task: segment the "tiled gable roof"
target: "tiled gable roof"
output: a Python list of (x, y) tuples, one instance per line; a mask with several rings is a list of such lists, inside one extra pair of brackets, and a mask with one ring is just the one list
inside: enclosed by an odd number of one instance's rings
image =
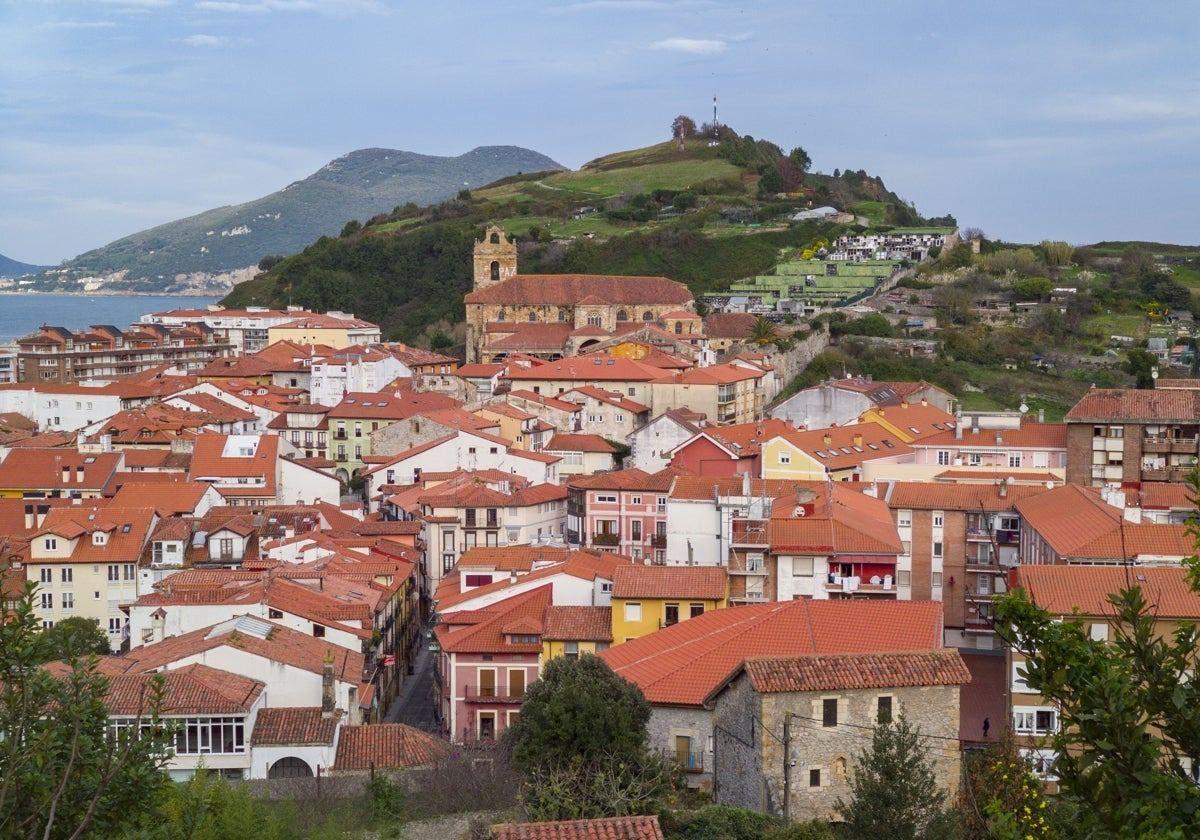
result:
[(341, 710), (336, 710), (328, 717), (324, 716), (320, 707), (273, 707), (261, 709), (257, 714), (252, 738), (252, 746), (317, 745), (332, 745), (341, 715)]
[(562, 274), (525, 275), (517, 274), (506, 281), (469, 292), (465, 297), (466, 304), (517, 304), (576, 305), (585, 303), (590, 297), (598, 304), (657, 305), (690, 303), (694, 298), (685, 284), (659, 276), (634, 276)]
[(867, 422), (838, 427), (803, 431), (793, 431), (780, 436), (830, 470), (839, 470), (853, 468), (871, 459), (908, 455), (913, 452), (913, 448), (879, 423)]
[(632, 564), (617, 567), (614, 571), (613, 597), (625, 599), (632, 598), (671, 598), (717, 600), (726, 598), (728, 590), (728, 574), (723, 568), (708, 566), (651, 566)]
[(612, 454), (617, 451), (615, 446), (599, 435), (595, 434), (572, 434), (558, 433), (553, 436), (545, 448), (548, 452), (578, 452)]
[[(1017, 429), (964, 429), (960, 438), (955, 430), (944, 431), (922, 437), (913, 446), (968, 449), (978, 447), (993, 449), (997, 447), (1066, 449), (1066, 424), (1025, 422)], [(894, 409), (884, 416), (890, 421), (899, 424), (894, 415), (900, 410)]]
[(1068, 422), (1099, 422), (1120, 421), (1145, 422), (1162, 424), (1177, 423), (1196, 423), (1200, 418), (1200, 391), (1181, 389), (1142, 390), (1124, 389), (1102, 389), (1092, 388), (1067, 413), (1064, 419)]
[(1112, 616), (1115, 610), (1108, 598), (1125, 588), (1135, 585), (1140, 586), (1155, 615), (1161, 620), (1182, 619), (1200, 620), (1200, 594), (1190, 588), (1187, 569), (1179, 567), (1080, 565), (1022, 565), (1015, 568), (1015, 585), (1025, 589), (1034, 603), (1056, 616), (1065, 616), (1076, 612), (1085, 616)]
[(587, 356), (568, 357), (531, 368), (510, 368), (505, 376), (511, 381), (534, 380), (548, 381), (555, 380), (565, 380), (582, 382), (607, 381), (623, 381), (650, 382), (666, 375), (666, 371), (639, 361), (622, 357), (598, 354)]
[(639, 638), (615, 646), (599, 654), (618, 674), (638, 685), (652, 704), (700, 707), (715, 687), (746, 659), (756, 657), (894, 651), (935, 650), (943, 648), (942, 605), (937, 602), (803, 600), (742, 606), (711, 611)]
[(866, 653), (755, 658), (746, 660), (743, 667), (754, 689), (761, 693), (804, 692), (967, 684), (971, 681), (971, 676), (957, 650), (945, 649), (908, 652)]
[(497, 824), (491, 827), (491, 840), (664, 840), (657, 816), (632, 816), (565, 821)]
[(668, 467), (655, 473), (649, 473), (637, 468), (594, 473), (589, 475), (573, 476), (568, 480), (568, 487), (590, 490), (610, 489), (617, 490), (638, 490), (664, 493), (669, 490), (680, 470)]
[[(264, 688), (263, 682), (198, 663), (164, 673), (164, 691), (162, 712), (164, 716), (244, 714), (249, 712)], [(109, 714), (115, 716), (132, 716), (148, 713), (151, 691), (152, 674), (114, 674), (109, 677), (104, 702)]]
[(711, 338), (721, 338), (744, 339), (749, 338), (753, 333), (758, 321), (758, 316), (748, 313), (711, 313), (703, 317), (704, 329), (705, 333)]
[(612, 642), (611, 621), (611, 606), (549, 606), (543, 617), (544, 627), (541, 638), (548, 640)]
[(449, 743), (432, 735), (402, 724), (386, 723), (343, 727), (338, 738), (338, 746), (333, 770), (339, 772), (396, 769), (428, 765), (448, 757), (451, 752)]
[(508, 638), (513, 635), (537, 635), (545, 609), (550, 606), (552, 595), (552, 586), (548, 584), (514, 596), (488, 608), (489, 618), (469, 628), (448, 633), (445, 625), (439, 625), (435, 632), (443, 650), (450, 653), (540, 653), (541, 641), (512, 643)]

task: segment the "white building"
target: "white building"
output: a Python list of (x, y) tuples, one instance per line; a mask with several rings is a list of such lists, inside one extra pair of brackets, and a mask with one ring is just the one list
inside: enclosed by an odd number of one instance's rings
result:
[(631, 453), (625, 464), (650, 473), (659, 472), (670, 464), (673, 450), (699, 433), (705, 422), (703, 415), (684, 409), (675, 409), (663, 413), (625, 438), (631, 447)]
[(312, 403), (328, 406), (336, 406), (347, 393), (378, 393), (398, 378), (408, 378), (414, 376), (411, 368), (394, 355), (377, 349), (354, 347), (326, 356), (314, 356), (311, 368), (310, 394)]

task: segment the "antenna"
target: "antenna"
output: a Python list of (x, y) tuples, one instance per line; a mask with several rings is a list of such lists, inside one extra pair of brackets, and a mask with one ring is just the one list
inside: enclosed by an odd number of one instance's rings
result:
[(714, 93), (713, 100), (713, 122), (714, 126), (719, 126), (718, 116), (717, 111), (717, 97)]

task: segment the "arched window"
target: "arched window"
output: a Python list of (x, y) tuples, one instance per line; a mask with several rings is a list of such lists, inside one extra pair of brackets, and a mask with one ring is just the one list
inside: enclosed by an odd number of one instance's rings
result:
[(590, 326), (594, 326), (598, 327), (601, 326), (601, 316), (593, 314), (587, 317), (587, 324)]
[(652, 311), (647, 310), (643, 314), (641, 319), (645, 322), (650, 322), (654, 320), (654, 315)]
[(681, 321), (675, 321), (674, 326), (674, 333), (678, 335), (682, 334), (682, 326), (683, 326)]
[(537, 322), (537, 316), (534, 311), (530, 311), (528, 315), (528, 320), (531, 322)]
[(279, 759), (271, 765), (268, 771), (268, 778), (272, 779), (295, 778), (305, 778), (314, 776), (312, 770), (308, 763), (298, 757), (288, 756)]
[(498, 261), (492, 261), (490, 265), (490, 276), (492, 282), (498, 282), (500, 278), (500, 265)]
[(621, 309), (617, 311), (616, 320), (622, 322), (629, 320), (628, 314), (625, 309)]
[[(490, 240), (491, 244), (499, 244), (500, 242), (499, 234), (497, 232), (493, 232), (490, 236)], [(493, 265), (497, 265), (494, 262)]]
[(504, 310), (500, 310), (497, 315), (497, 320), (501, 322), (506, 321), (506, 315)]

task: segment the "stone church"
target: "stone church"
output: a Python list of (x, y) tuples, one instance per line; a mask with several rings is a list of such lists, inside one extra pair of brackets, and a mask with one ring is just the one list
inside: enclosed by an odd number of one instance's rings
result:
[(482, 241), (475, 243), (473, 290), (465, 296), (468, 362), (495, 362), (517, 352), (551, 360), (572, 355), (612, 339), (633, 334), (661, 333), (665, 336), (701, 341), (701, 324), (694, 311), (694, 298), (685, 284), (662, 277), (566, 274), (519, 274), (516, 243), (497, 226), (488, 226)]

